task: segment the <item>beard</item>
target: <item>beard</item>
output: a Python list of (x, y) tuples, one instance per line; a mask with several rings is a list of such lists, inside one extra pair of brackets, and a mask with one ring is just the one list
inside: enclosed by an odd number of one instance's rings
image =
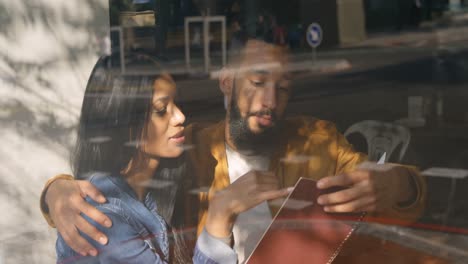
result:
[[(269, 109), (256, 112), (250, 112), (243, 118), (237, 103), (235, 91), (237, 90), (233, 86), (233, 93), (231, 99), (229, 115), (229, 129), (230, 137), (233, 143), (238, 150), (249, 154), (266, 154), (271, 153), (275, 146), (274, 142), (278, 142), (280, 128), (281, 124), (275, 113)], [(258, 133), (253, 133), (249, 127), (248, 118), (258, 116), (264, 115), (266, 114), (271, 115), (273, 125), (268, 127), (264, 127), (262, 131)]]

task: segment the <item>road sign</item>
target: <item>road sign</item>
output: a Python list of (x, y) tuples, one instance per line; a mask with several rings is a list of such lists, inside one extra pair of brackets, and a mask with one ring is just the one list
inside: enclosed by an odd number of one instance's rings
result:
[(308, 43), (312, 48), (316, 48), (321, 44), (323, 37), (323, 32), (321, 26), (317, 23), (311, 23), (307, 29), (306, 34), (306, 38)]

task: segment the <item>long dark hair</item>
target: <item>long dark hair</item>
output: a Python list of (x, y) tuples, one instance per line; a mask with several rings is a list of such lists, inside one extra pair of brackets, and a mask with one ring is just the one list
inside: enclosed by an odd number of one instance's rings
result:
[[(131, 160), (141, 154), (138, 149), (141, 140), (141, 136), (146, 134), (145, 129), (151, 113), (151, 103), (153, 95), (153, 84), (159, 75), (123, 75), (116, 69), (109, 67), (108, 56), (99, 59), (94, 68), (88, 81), (84, 97), (78, 129), (76, 147), (71, 159), (72, 169), (78, 179), (86, 179), (89, 174), (96, 171), (107, 172), (111, 175), (118, 177)], [(184, 241), (176, 236), (177, 230), (184, 228), (180, 218), (183, 214), (183, 204), (180, 204), (184, 182), (185, 166), (184, 157), (172, 159), (161, 159), (157, 170), (153, 178), (157, 184), (159, 182), (172, 183), (168, 186), (154, 186), (150, 191), (155, 199), (158, 206), (158, 212), (166, 221), (174, 234), (173, 249), (171, 253), (171, 263), (185, 263), (190, 262), (188, 255), (189, 251), (185, 245)]]
[(75, 175), (79, 178), (85, 178), (88, 173), (95, 171), (109, 172), (114, 175), (118, 175), (122, 169), (126, 167), (131, 158), (135, 156), (138, 150), (136, 146), (138, 143), (150, 111), (150, 104), (152, 97), (152, 82), (156, 76), (125, 76), (107, 67), (106, 57), (98, 60), (88, 81), (83, 101), (77, 136), (77, 141), (74, 154), (72, 158), (72, 168)]

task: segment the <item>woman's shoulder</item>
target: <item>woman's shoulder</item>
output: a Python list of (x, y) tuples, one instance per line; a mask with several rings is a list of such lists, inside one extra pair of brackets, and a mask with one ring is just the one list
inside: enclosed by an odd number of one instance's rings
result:
[(131, 189), (122, 177), (122, 176), (106, 172), (92, 172), (82, 177), (91, 183), (107, 198), (113, 197), (117, 198), (121, 198), (122, 193), (131, 191)]
[(132, 195), (128, 192), (132, 192), (131, 188), (127, 186), (126, 182), (122, 179), (120, 175), (114, 175), (110, 173), (100, 172), (93, 172), (82, 178), (84, 178), (95, 186), (106, 198), (106, 203), (100, 204), (93, 201), (90, 197), (86, 197), (87, 201), (103, 211), (108, 211), (105, 209), (113, 209), (110, 211), (122, 213), (122, 210), (128, 209), (128, 206), (126, 206), (132, 198)]
[(102, 194), (106, 197), (106, 203), (98, 203), (94, 201), (89, 197), (86, 198), (87, 201), (101, 211), (112, 218), (113, 217), (121, 218), (124, 221), (135, 225), (139, 225), (138, 223), (149, 221), (154, 221), (154, 214), (147, 208), (143, 202), (139, 201), (133, 189), (128, 184), (124, 178), (120, 175), (114, 175), (109, 173), (95, 172), (87, 176), (87, 180), (97, 187)]

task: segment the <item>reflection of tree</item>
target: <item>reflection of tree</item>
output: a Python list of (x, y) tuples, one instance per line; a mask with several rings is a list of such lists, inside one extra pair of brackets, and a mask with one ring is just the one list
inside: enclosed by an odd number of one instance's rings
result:
[(18, 1), (0, 1), (0, 102), (0, 135), (2, 147), (0, 151), (0, 210), (7, 212), (0, 220), (0, 263), (51, 263), (54, 257), (52, 237), (48, 236), (47, 226), (40, 214), (38, 206), (39, 193), (46, 178), (68, 168), (68, 154), (70, 149), (87, 78), (97, 58), (100, 39), (108, 33), (108, 17), (107, 0), (43, 1), (32, 0)]
[[(73, 5), (32, 4), (27, 1), (14, 4), (8, 2), (0, 3), (0, 12), (2, 19), (2, 26), (0, 30), (0, 44), (2, 48), (0, 54), (2, 61), (0, 72), (3, 78), (11, 81), (9, 84), (24, 91), (26, 96), (34, 96), (45, 104), (54, 106), (58, 108), (62, 107), (68, 113), (77, 113), (76, 109), (70, 109), (70, 105), (65, 105), (57, 99), (67, 100), (74, 99), (69, 96), (70, 88), (77, 88), (82, 91), (85, 87), (81, 85), (87, 79), (88, 69), (84, 72), (80, 69), (82, 61), (96, 56), (98, 38), (106, 34), (107, 12), (102, 0), (87, 0), (79, 2), (80, 11), (74, 10)], [(57, 71), (64, 71), (65, 67), (73, 72), (66, 81), (74, 82), (65, 87), (59, 87), (58, 83), (66, 76), (54, 76), (52, 72)], [(44, 94), (42, 89), (47, 90), (54, 94)]]

